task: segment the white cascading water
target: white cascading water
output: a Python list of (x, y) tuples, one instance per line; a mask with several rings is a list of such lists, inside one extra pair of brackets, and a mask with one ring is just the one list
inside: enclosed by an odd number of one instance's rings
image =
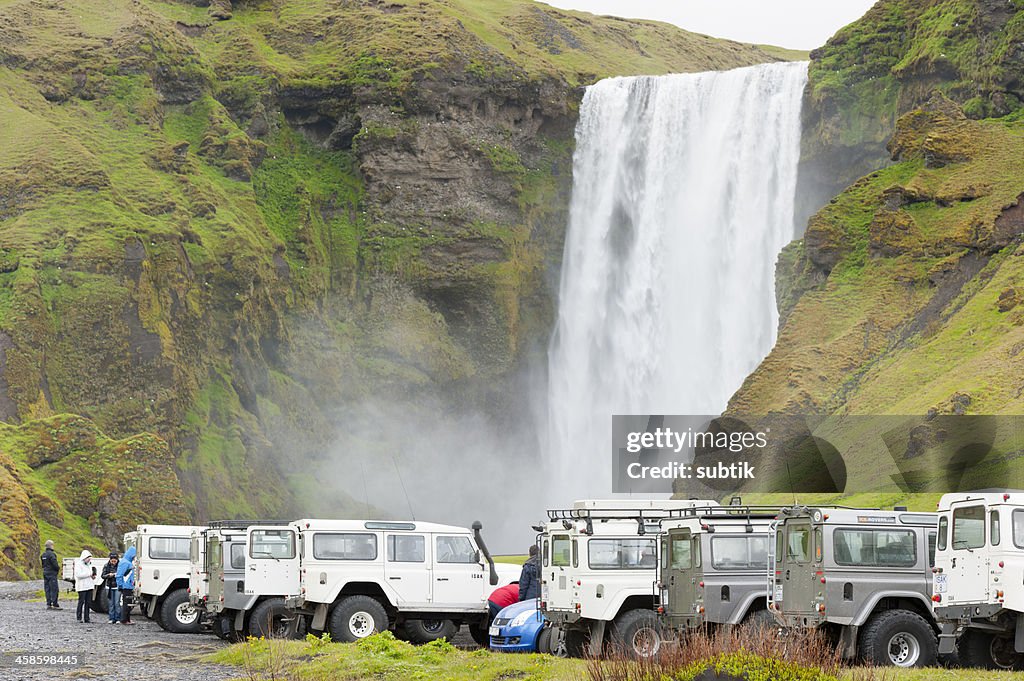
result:
[(606, 79), (586, 90), (576, 131), (573, 191), (562, 268), (558, 319), (549, 354), (548, 462), (557, 497), (606, 496), (611, 490), (611, 414), (717, 414), (773, 345), (778, 321), (774, 291), (774, 267), (779, 250), (794, 237), (794, 205), (800, 138), (800, 113), (807, 63), (775, 63), (722, 72)]

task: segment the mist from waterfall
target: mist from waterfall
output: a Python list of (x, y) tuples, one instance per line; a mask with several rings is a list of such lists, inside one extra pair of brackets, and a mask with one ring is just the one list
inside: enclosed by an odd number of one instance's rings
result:
[(604, 79), (586, 90), (577, 127), (573, 193), (561, 273), (558, 317), (549, 352), (546, 462), (551, 501), (609, 496), (611, 473), (611, 416), (615, 414), (717, 414), (772, 347), (778, 322), (773, 272), (780, 249), (794, 237), (794, 206), (800, 139), (800, 113), (807, 63), (775, 63), (722, 72)]

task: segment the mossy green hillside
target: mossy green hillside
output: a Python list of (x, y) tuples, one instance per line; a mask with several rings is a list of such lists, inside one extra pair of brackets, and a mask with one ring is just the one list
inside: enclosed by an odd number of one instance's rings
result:
[[(889, 146), (897, 162), (856, 182), (812, 218), (803, 240), (789, 247), (780, 260), (778, 274), (783, 321), (775, 348), (732, 399), (728, 410), (738, 414), (794, 413), (868, 415), (1020, 414), (1024, 404), (1024, 309), (1019, 305), (1024, 269), (1020, 248), (1024, 167), (1018, 151), (1024, 143), (1024, 127), (1014, 118), (971, 121), (949, 100), (937, 95), (924, 107), (904, 115)], [(853, 453), (846, 461), (850, 488), (886, 491), (899, 495), (914, 490), (943, 489), (942, 480), (906, 479), (901, 487), (896, 481), (910, 470), (889, 470), (876, 433), (846, 432)], [(1024, 471), (1011, 464), (997, 462), (966, 471), (965, 487), (982, 473), (1012, 488), (1024, 481)], [(998, 441), (996, 449), (1018, 446), (1011, 441)], [(895, 465), (912, 466), (897, 453)]]
[(0, 424), (0, 579), (21, 579), (38, 576), (41, 544), (52, 538), (60, 556), (76, 556), (85, 548), (100, 556), (112, 549), (119, 549), (122, 535), (140, 523), (187, 523), (182, 492), (175, 473), (174, 458), (167, 444), (155, 435), (145, 433), (121, 439), (110, 439), (89, 420), (75, 415), (59, 415), (14, 426)]
[(861, 19), (839, 30), (824, 46), (812, 52), (804, 117), (805, 121), (801, 182), (808, 214), (858, 178), (888, 163), (885, 145), (901, 115), (925, 103), (934, 89), (961, 104), (969, 118), (1001, 117), (1018, 110), (1024, 95), (1021, 84), (1024, 73), (1024, 8), (1019, 3), (1000, 0), (880, 0)]

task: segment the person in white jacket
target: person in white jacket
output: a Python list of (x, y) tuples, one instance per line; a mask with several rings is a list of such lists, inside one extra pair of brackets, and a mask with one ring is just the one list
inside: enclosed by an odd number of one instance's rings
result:
[(87, 550), (83, 550), (80, 557), (75, 563), (74, 575), (75, 579), (75, 586), (78, 596), (78, 602), (76, 614), (78, 622), (89, 623), (93, 590), (97, 570), (91, 563), (92, 554)]

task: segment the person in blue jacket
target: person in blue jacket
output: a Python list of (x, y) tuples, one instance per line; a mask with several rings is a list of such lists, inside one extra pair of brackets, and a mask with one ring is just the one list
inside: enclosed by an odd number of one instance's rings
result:
[(121, 624), (126, 625), (134, 624), (130, 619), (130, 613), (132, 608), (131, 601), (133, 596), (134, 582), (134, 558), (136, 554), (136, 550), (134, 546), (130, 546), (118, 564), (116, 575), (116, 583), (121, 595)]
[(524, 563), (519, 581), (519, 602), (540, 597), (541, 590), (539, 558), (536, 544), (529, 547), (529, 559)]

